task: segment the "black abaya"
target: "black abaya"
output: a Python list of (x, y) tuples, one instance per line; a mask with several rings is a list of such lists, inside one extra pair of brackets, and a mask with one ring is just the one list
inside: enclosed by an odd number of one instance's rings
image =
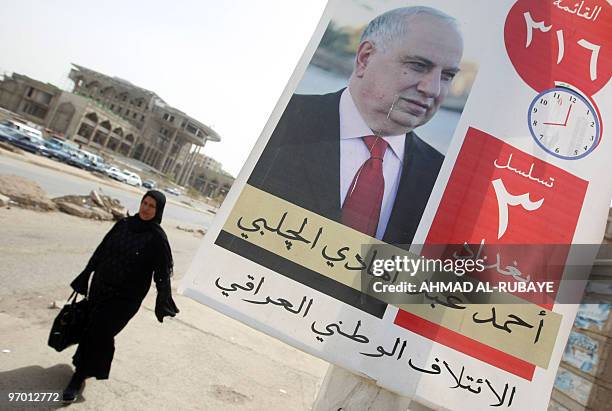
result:
[(88, 323), (73, 359), (76, 370), (84, 377), (108, 378), (115, 349), (114, 338), (137, 312), (150, 287), (153, 277), (159, 290), (165, 289), (170, 299), (170, 279), (173, 264), (170, 248), (165, 234), (159, 224), (165, 203), (165, 198), (158, 192), (149, 192), (145, 195), (156, 199), (156, 217), (149, 221), (141, 220), (137, 215), (118, 221), (105, 237), (94, 253), (86, 268), (73, 283), (73, 288), (78, 289), (75, 284), (86, 284), (90, 275), (94, 272), (88, 296), (90, 311)]

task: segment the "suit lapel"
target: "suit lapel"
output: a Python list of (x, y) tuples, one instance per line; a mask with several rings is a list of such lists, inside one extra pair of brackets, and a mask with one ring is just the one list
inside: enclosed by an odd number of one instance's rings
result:
[(340, 137), (339, 104), (342, 91), (332, 94), (318, 107), (318, 118), (314, 118), (312, 126), (313, 135), (308, 137), (302, 149), (303, 155), (302, 162), (306, 183), (311, 189), (312, 194), (317, 200), (317, 212), (335, 221), (340, 221), (341, 216), (340, 209)]
[(393, 208), (383, 240), (388, 243), (403, 244), (411, 244), (439, 172), (444, 156), (428, 145), (411, 132), (406, 136), (406, 140), (403, 165), (398, 190)]

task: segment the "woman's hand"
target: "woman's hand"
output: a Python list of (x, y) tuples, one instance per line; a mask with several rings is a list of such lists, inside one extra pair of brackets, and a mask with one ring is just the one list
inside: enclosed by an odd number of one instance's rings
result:
[(171, 295), (165, 298), (160, 296), (159, 293), (156, 300), (155, 314), (159, 322), (162, 323), (164, 317), (168, 316), (173, 317), (180, 312), (176, 305), (171, 296)]
[(159, 322), (163, 324), (163, 318), (167, 316), (173, 317), (180, 312), (178, 308), (172, 298), (170, 285), (169, 281), (165, 283), (156, 283), (158, 293), (157, 295), (155, 309), (155, 314)]

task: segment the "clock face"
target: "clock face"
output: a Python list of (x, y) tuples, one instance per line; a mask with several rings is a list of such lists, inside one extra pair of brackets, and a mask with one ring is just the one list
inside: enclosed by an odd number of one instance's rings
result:
[(536, 96), (529, 108), (528, 119), (530, 132), (538, 145), (543, 149), (554, 156), (564, 159), (579, 159), (589, 154), (598, 145), (600, 137), (600, 123), (598, 115), (591, 103), (577, 92), (567, 88), (557, 87), (545, 91)]

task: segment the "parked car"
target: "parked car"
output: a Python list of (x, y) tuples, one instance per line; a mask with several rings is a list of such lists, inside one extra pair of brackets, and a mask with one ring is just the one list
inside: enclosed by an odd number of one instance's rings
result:
[(93, 164), (86, 158), (77, 154), (72, 154), (64, 161), (68, 164), (88, 171), (92, 171), (93, 169)]
[(142, 182), (140, 176), (134, 173), (124, 169), (123, 172), (127, 177), (126, 181), (125, 182), (130, 185), (134, 186), (138, 186), (138, 187), (142, 185)]
[(2, 124), (0, 124), (0, 141), (10, 142), (20, 137), (22, 135), (15, 129)]
[(1, 122), (0, 124), (14, 129), (18, 131), (23, 134), (33, 137), (36, 139), (44, 139), (41, 131), (35, 128), (21, 122), (16, 121), (7, 119)]
[(48, 155), (48, 152), (44, 144), (44, 139), (25, 134), (19, 133), (18, 137), (10, 141), (11, 144), (24, 150), (35, 154)]
[(148, 189), (154, 189), (156, 186), (156, 182), (152, 180), (148, 179), (142, 182), (142, 186)]
[(71, 152), (66, 150), (64, 146), (56, 141), (53, 137), (52, 139), (45, 141), (44, 145), (45, 145), (49, 157), (56, 160), (63, 162), (67, 162), (67, 161), (71, 156)]
[(110, 177), (121, 182), (127, 182), (127, 176), (119, 169), (113, 166), (111, 166), (106, 170), (106, 174)]
[(167, 187), (163, 190), (171, 194), (176, 196), (180, 196), (180, 193), (178, 189), (170, 187)]
[(104, 169), (108, 167), (105, 162), (103, 157), (101, 156), (85, 150), (83, 149), (77, 149), (78, 153), (83, 156), (87, 159), (93, 164), (100, 166), (98, 167)]
[(57, 137), (52, 137), (47, 140), (47, 142), (62, 150), (71, 154), (78, 153), (79, 151), (79, 146), (75, 143), (71, 141), (64, 140)]
[(91, 171), (96, 171), (102, 173), (102, 174), (106, 174), (106, 172), (110, 166), (110, 165), (106, 163), (103, 161), (94, 161), (93, 163), (92, 161), (92, 166), (93, 170)]

